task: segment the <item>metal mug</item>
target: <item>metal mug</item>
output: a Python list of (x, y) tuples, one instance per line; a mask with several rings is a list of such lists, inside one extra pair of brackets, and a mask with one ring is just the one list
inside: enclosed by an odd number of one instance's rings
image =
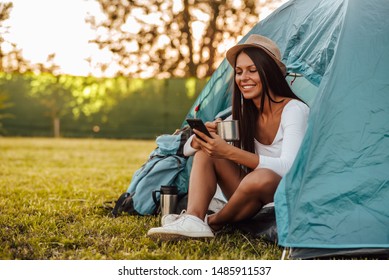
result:
[(223, 121), (218, 123), (217, 126), (217, 134), (223, 139), (228, 142), (230, 142), (239, 141), (240, 137), (239, 130), (239, 124), (238, 120), (225, 120)]
[[(164, 215), (171, 214), (175, 214), (176, 212), (178, 200), (178, 188), (175, 186), (161, 186), (160, 190), (156, 190), (152, 192), (152, 196), (155, 204), (157, 205), (160, 204), (161, 213), (162, 217)], [(159, 202), (158, 204), (157, 193), (160, 193), (160, 197)]]

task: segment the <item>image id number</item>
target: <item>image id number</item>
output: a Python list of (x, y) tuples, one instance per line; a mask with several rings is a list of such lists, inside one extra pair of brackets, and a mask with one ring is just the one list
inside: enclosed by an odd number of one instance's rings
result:
[(271, 268), (272, 267), (212, 267), (212, 275), (248, 275), (246, 276), (254, 275), (252, 276), (259, 275), (269, 275)]

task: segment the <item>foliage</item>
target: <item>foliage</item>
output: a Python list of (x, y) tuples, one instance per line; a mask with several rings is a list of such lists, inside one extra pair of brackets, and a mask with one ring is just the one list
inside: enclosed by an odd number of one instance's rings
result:
[(110, 78), (80, 77), (61, 75), (55, 76), (49, 73), (14, 75), (3, 73), (0, 77), (0, 91), (6, 93), (9, 97), (9, 102), (15, 105), (10, 108), (6, 108), (3, 113), (12, 114), (14, 118), (3, 121), (8, 135), (31, 136), (47, 136), (52, 135), (53, 119), (59, 116), (61, 123), (61, 135), (67, 137), (146, 138), (152, 138), (163, 133), (170, 133), (180, 126), (198, 94), (208, 80), (188, 79), (150, 80), (130, 79), (122, 77)]
[[(91, 41), (95, 43), (102, 49), (109, 50), (113, 55), (114, 60), (121, 67), (118, 75), (135, 76), (141, 73), (145, 74), (149, 77), (209, 77), (218, 65), (224, 56), (226, 42), (235, 43), (238, 37), (246, 33), (258, 20), (258, 15), (261, 8), (281, 1), (259, 1), (255, 0), (245, 1), (222, 0), (212, 1), (197, 0), (167, 1), (145, 1), (141, 0), (127, 1), (97, 0), (105, 16), (104, 20), (93, 15), (87, 20), (96, 32), (96, 38)], [(105, 64), (103, 68), (107, 69), (110, 66)]]
[(140, 217), (132, 216), (122, 216), (115, 219), (108, 217), (107, 212), (101, 207), (105, 201), (114, 200), (127, 189), (132, 174), (141, 166), (155, 146), (154, 141), (49, 139), (41, 138), (0, 138), (0, 223), (0, 259), (158, 259), (279, 259), (282, 251), (273, 244), (266, 243), (259, 239), (254, 239), (237, 232), (230, 234), (220, 234), (213, 240), (206, 242), (192, 240), (173, 243), (155, 243), (145, 235), (148, 229), (159, 224), (159, 217), (151, 216)]
[[(7, 41), (3, 36), (8, 33), (9, 26), (4, 23), (9, 19), (13, 6), (13, 2), (4, 2), (0, 4), (0, 72), (17, 72), (24, 73), (30, 69), (30, 62), (23, 58), (22, 51), (15, 45), (17, 44)], [(5, 49), (9, 49), (6, 52)]]
[(108, 94), (116, 85), (111, 79), (100, 79), (92, 77), (81, 77), (66, 75), (54, 75), (50, 73), (42, 73), (38, 75), (34, 75), (31, 81), (31, 90), (29, 94), (40, 102), (47, 109), (46, 114), (53, 120), (60, 119), (66, 115), (70, 115), (77, 119), (83, 114), (87, 117), (97, 113), (109, 110), (115, 104), (115, 100)]
[(0, 134), (4, 134), (6, 131), (4, 128), (3, 124), (3, 120), (7, 118), (12, 118), (13, 116), (12, 114), (5, 112), (6, 109), (12, 107), (14, 104), (9, 101), (10, 99), (6, 91), (4, 91), (4, 84), (6, 84), (8, 80), (11, 76), (3, 73), (0, 77)]
[(0, 71), (3, 71), (3, 60), (4, 54), (2, 48), (2, 44), (5, 42), (4, 35), (7, 32), (8, 28), (4, 23), (5, 21), (9, 19), (10, 13), (12, 9), (13, 5), (11, 2), (6, 2), (8, 3), (0, 3)]
[(2, 122), (3, 119), (12, 117), (12, 115), (10, 114), (6, 114), (2, 113), (3, 110), (12, 106), (12, 104), (8, 102), (9, 97), (4, 93), (2, 92), (0, 92), (0, 133), (4, 132), (4, 130)]

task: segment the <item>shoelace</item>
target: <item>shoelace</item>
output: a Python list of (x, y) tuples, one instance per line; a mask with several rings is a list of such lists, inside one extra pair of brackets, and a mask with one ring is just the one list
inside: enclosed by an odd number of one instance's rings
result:
[[(174, 217), (174, 219), (173, 219), (164, 225), (166, 225), (176, 221), (183, 216), (186, 212), (185, 208), (184, 210), (182, 210), (180, 214)], [(176, 214), (170, 214), (168, 215), (172, 215), (172, 216)]]

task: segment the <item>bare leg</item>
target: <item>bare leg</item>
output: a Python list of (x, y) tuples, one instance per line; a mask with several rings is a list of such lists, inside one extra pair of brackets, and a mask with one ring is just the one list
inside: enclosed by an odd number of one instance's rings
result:
[(228, 160), (211, 158), (205, 153), (199, 150), (195, 155), (191, 172), (189, 185), (187, 213), (198, 217), (203, 220), (206, 214), (209, 205), (216, 191), (216, 187), (218, 182), (227, 197), (232, 195), (242, 179), (243, 176), (238, 165)]
[(225, 207), (215, 214), (208, 217), (208, 223), (212, 228), (217, 229), (226, 223), (240, 221), (249, 218), (259, 211), (264, 205), (273, 201), (275, 192), (280, 181), (281, 177), (270, 169), (259, 169), (251, 172), (243, 179), (234, 193), (229, 200)]

